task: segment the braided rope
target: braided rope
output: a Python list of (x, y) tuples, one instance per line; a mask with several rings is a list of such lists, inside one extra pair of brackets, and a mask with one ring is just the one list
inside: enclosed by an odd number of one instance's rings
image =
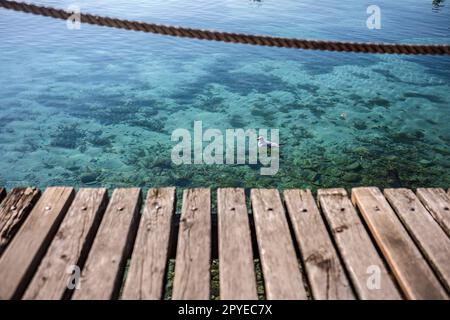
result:
[[(365, 43), (330, 41), (322, 41), (255, 35), (243, 34), (179, 27), (119, 19), (82, 13), (80, 16), (80, 22), (89, 24), (150, 33), (203, 40), (216, 41), (275, 47), (294, 48), (308, 50), (320, 50), (344, 52), (374, 53), (419, 55), (423, 54), (438, 55), (450, 55), (450, 45), (395, 44), (377, 43)], [(64, 10), (41, 6), (20, 2), (5, 0), (0, 0), (0, 7), (7, 9), (60, 19), (66, 20), (73, 14)]]

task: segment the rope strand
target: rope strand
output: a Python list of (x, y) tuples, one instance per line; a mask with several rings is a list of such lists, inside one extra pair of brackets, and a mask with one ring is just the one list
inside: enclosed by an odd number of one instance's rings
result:
[[(276, 37), (263, 35), (238, 34), (234, 33), (171, 26), (99, 16), (85, 13), (80, 13), (80, 22), (95, 25), (150, 33), (170, 36), (212, 41), (218, 41), (262, 46), (292, 48), (307, 50), (318, 50), (344, 52), (373, 53), (384, 54), (429, 55), (450, 55), (450, 45), (398, 44), (345, 42), (339, 41), (323, 41)], [(59, 9), (20, 2), (5, 0), (0, 0), (0, 6), (6, 9), (66, 20), (73, 15), (72, 13)]]

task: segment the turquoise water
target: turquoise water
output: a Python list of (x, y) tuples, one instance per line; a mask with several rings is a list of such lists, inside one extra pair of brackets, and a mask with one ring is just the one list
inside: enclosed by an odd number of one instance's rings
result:
[[(312, 187), (351, 187), (361, 185), (450, 187), (450, 57), (414, 57), (302, 51), (189, 40), (85, 25), (79, 30), (67, 30), (65, 22), (0, 9), (0, 184), (9, 187), (20, 185), (128, 186), (174, 186)], [(392, 1), (377, 1), (382, 13), (381, 30), (369, 30), (366, 25), (368, 1), (266, 0), (189, 1), (142, 1), (109, 0), (105, 1), (78, 1), (82, 11), (137, 20), (229, 31), (303, 38), (360, 41), (450, 43), (450, 3), (412, 0)], [(275, 128), (280, 130), (281, 149), (280, 170), (275, 176), (261, 176), (258, 165), (174, 165), (169, 157), (174, 143), (169, 138), (175, 128), (192, 129), (194, 120), (203, 120), (203, 128)], [(36, 3), (66, 8), (75, 2), (50, 0)]]

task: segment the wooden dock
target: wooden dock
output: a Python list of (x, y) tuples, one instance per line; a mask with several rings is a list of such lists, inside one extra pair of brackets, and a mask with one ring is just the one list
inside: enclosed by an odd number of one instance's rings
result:
[(274, 189), (253, 189), (247, 194), (244, 189), (218, 189), (213, 198), (210, 189), (187, 189), (183, 191), (181, 215), (176, 214), (176, 188), (150, 189), (144, 200), (138, 188), (116, 189), (109, 198), (107, 189), (80, 189), (77, 193), (72, 187), (51, 187), (42, 192), (35, 188), (16, 188), (7, 193), (0, 187), (0, 299), (163, 299), (167, 285), (169, 260), (176, 259), (171, 299), (210, 299), (211, 261), (218, 259), (220, 299), (258, 299), (255, 261), (260, 261), (265, 299), (449, 299), (450, 288), (450, 192), (435, 188), (403, 189), (353, 188), (350, 195), (343, 189), (320, 189), (315, 198), (309, 190), (287, 190), (281, 193)]

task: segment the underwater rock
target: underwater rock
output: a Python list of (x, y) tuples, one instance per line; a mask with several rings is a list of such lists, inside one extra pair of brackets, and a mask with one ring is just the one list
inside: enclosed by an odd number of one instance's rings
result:
[(210, 112), (220, 112), (224, 111), (224, 104), (225, 98), (220, 96), (210, 90), (212, 89), (210, 87), (209, 89), (204, 91), (204, 93), (196, 96), (192, 107)]
[(157, 159), (156, 159), (152, 162), (151, 167), (159, 168), (164, 169), (171, 169), (172, 167), (172, 161), (169, 159), (163, 158), (159, 158)]
[(382, 98), (376, 97), (378, 98), (374, 98), (368, 101), (368, 104), (371, 106), (380, 106), (385, 108), (389, 108), (391, 104), (390, 101), (383, 98)]
[(356, 183), (361, 181), (361, 176), (359, 174), (353, 173), (345, 173), (342, 178), (345, 182), (352, 183)]
[(362, 165), (357, 161), (354, 162), (346, 166), (345, 169), (347, 171), (360, 171), (362, 169)]
[(251, 109), (251, 113), (252, 115), (261, 117), (265, 119), (271, 120), (274, 118), (274, 114), (270, 111), (264, 108), (264, 106), (258, 106), (258, 105), (252, 108)]
[(109, 136), (105, 137), (103, 136), (93, 135), (87, 139), (88, 142), (97, 147), (110, 147), (112, 146), (112, 142), (111, 140), (116, 137), (114, 136)]
[(246, 124), (242, 118), (242, 115), (234, 114), (229, 117), (229, 123), (231, 124), (232, 128), (241, 128), (245, 127)]
[(294, 87), (297, 89), (304, 90), (308, 92), (312, 95), (316, 94), (320, 87), (316, 85), (305, 83), (303, 84), (299, 84)]
[(420, 98), (425, 99), (433, 103), (443, 103), (444, 101), (444, 100), (437, 96), (429, 94), (425, 94), (413, 92), (407, 92), (403, 94), (404, 97), (409, 98)]
[(58, 147), (69, 149), (75, 149), (77, 146), (79, 141), (85, 138), (86, 134), (85, 132), (79, 129), (77, 124), (71, 124), (67, 125), (60, 125), (56, 131), (56, 132), (50, 135), (52, 139), (49, 146)]
[(358, 155), (359, 156), (364, 156), (369, 154), (370, 153), (368, 148), (363, 146), (359, 146), (361, 147), (357, 147), (352, 150), (352, 152)]
[(424, 159), (423, 159), (419, 161), (419, 163), (421, 166), (425, 166), (427, 167), (432, 165), (433, 163), (434, 162)]
[(418, 130), (413, 133), (405, 132), (396, 132), (391, 134), (390, 136), (393, 141), (397, 143), (404, 143), (408, 144), (420, 140), (424, 137), (424, 133)]
[(391, 169), (387, 171), (388, 179), (390, 183), (393, 187), (398, 188), (402, 186), (403, 184), (400, 178), (399, 173), (397, 169)]
[(156, 119), (137, 119), (129, 122), (132, 125), (136, 126), (153, 131), (158, 132), (162, 132), (164, 125), (162, 122)]
[(83, 174), (80, 179), (81, 179), (81, 182), (85, 184), (90, 184), (95, 183), (98, 177), (98, 174), (96, 173), (85, 173), (87, 174)]
[(363, 130), (367, 129), (367, 124), (362, 120), (358, 119), (353, 122), (353, 127), (358, 130)]

